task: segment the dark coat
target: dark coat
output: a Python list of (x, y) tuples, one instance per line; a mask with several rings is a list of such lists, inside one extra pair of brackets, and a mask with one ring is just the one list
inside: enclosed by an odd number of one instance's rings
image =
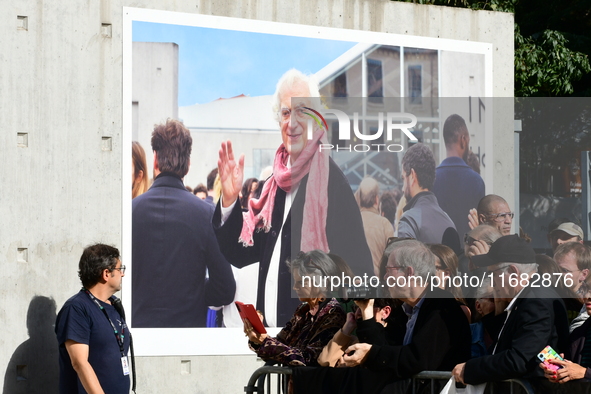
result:
[[(162, 173), (157, 177), (149, 190), (132, 201), (132, 327), (206, 327), (207, 306), (219, 306), (231, 303), (235, 294), (235, 283), (230, 265), (220, 251), (211, 224), (213, 206), (195, 196), (186, 190), (180, 178), (174, 174)], [(206, 282), (206, 268), (210, 277)]]
[(419, 310), (410, 345), (403, 345), (405, 326), (408, 317), (397, 308), (394, 313), (396, 318), (385, 328), (374, 319), (358, 322), (357, 333), (360, 342), (371, 343), (372, 347), (366, 357), (366, 361), (360, 366), (352, 368), (298, 368), (294, 370), (294, 387), (296, 391), (309, 394), (320, 393), (379, 393), (385, 385), (393, 384), (396, 388), (399, 382), (404, 388), (405, 380), (422, 371), (427, 370), (449, 371), (457, 364), (469, 360), (471, 349), (471, 335), (468, 321), (459, 304), (450, 293), (437, 288), (428, 294)]
[[(588, 332), (591, 328), (591, 319), (587, 319), (582, 325), (573, 330), (569, 337), (570, 347), (570, 356), (566, 357), (571, 361), (580, 365), (581, 365), (582, 355), (583, 350)], [(591, 368), (587, 367), (586, 372), (584, 378), (587, 381), (591, 381)]]
[(446, 291), (437, 288), (428, 292), (419, 311), (413, 332), (411, 343), (404, 346), (400, 340), (404, 336), (399, 334), (391, 335), (397, 343), (388, 343), (387, 330), (380, 329), (381, 325), (373, 320), (362, 322), (357, 329), (357, 334), (361, 342), (365, 341), (374, 345), (367, 356), (365, 366), (374, 370), (387, 370), (391, 377), (402, 379), (411, 377), (419, 372), (427, 370), (450, 371), (457, 364), (469, 359), (471, 352), (471, 333), (468, 321), (458, 302)]
[(506, 321), (496, 346), (495, 354), (470, 360), (465, 364), (464, 381), (469, 384), (478, 384), (486, 382), (506, 380), (512, 378), (543, 378), (543, 370), (538, 366), (539, 362), (537, 356), (548, 344), (559, 353), (567, 352), (568, 346), (568, 323), (565, 305), (552, 288), (538, 288), (526, 287), (516, 301), (510, 314)]
[[(237, 202), (225, 223), (221, 227), (221, 210), (219, 202), (215, 211), (213, 221), (220, 248), (230, 263), (239, 268), (255, 263), (260, 262), (258, 282), (257, 309), (264, 311), (265, 283), (274, 247), (281, 229), (281, 246), (278, 282), (277, 326), (285, 325), (300, 302), (292, 290), (291, 275), (285, 262), (300, 251), (302, 222), (307, 182), (307, 175), (301, 182), (290, 212), (283, 224), (286, 192), (278, 188), (275, 200), (271, 223), (271, 228), (269, 232), (259, 231), (253, 235), (254, 245), (246, 248), (238, 241), (243, 221), (241, 206)], [(373, 274), (373, 265), (371, 255), (365, 237), (360, 212), (348, 183), (342, 172), (331, 158), (329, 162), (328, 205), (326, 232), (330, 252), (338, 255), (346, 261), (356, 275)]]

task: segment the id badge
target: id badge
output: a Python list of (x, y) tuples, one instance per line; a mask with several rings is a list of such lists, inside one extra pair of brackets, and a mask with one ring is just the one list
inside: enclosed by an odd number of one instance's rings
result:
[(121, 359), (123, 374), (125, 376), (129, 375), (130, 371), (129, 370), (128, 358), (127, 356), (123, 356)]

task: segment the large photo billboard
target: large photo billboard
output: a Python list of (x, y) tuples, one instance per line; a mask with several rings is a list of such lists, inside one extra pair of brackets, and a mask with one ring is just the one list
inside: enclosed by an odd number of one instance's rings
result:
[[(337, 108), (346, 99), (361, 99), (358, 122), (363, 134), (374, 135), (379, 128), (377, 113), (388, 103), (396, 107), (396, 113), (411, 113), (416, 120), (409, 132), (416, 138), (411, 140), (400, 130), (390, 141), (380, 140), (386, 146), (401, 146), (399, 151), (376, 148), (354, 133), (348, 142), (339, 141), (339, 125), (327, 115), (326, 140), (333, 148), (327, 153), (344, 174), (353, 194), (365, 176), (371, 176), (378, 180), (383, 191), (402, 189), (401, 160), (405, 150), (417, 141), (430, 147), (437, 166), (447, 157), (442, 132), (443, 123), (450, 115), (457, 114), (465, 120), (470, 137), (470, 148), (477, 162), (488, 193), (492, 192), (493, 163), (491, 118), (492, 104), (486, 100), (492, 95), (492, 48), (490, 44), (249, 20), (141, 9), (124, 8), (124, 59), (123, 88), (124, 152), (131, 152), (133, 141), (139, 142), (145, 152), (147, 166), (144, 173), (152, 182), (154, 157), (151, 145), (151, 135), (155, 125), (165, 123), (168, 118), (180, 120), (189, 129), (193, 141), (189, 171), (181, 181), (192, 189), (201, 184), (207, 186), (207, 177), (218, 164), (219, 149), (223, 141), (231, 140), (235, 154), (244, 153), (244, 178), (266, 179), (277, 149), (282, 142), (280, 123), (273, 108), (273, 97), (277, 83), (286, 72), (294, 68), (316, 79), (324, 107)], [(133, 330), (137, 356), (249, 354), (240, 318), (234, 305), (194, 312), (207, 314), (203, 324), (168, 326), (158, 323), (133, 323), (140, 297), (134, 291), (134, 272), (139, 273), (142, 263), (132, 252), (132, 206), (132, 193), (126, 181), (133, 172), (132, 161), (124, 157), (122, 169), (123, 189), (123, 254), (131, 279), (123, 289), (124, 304), (131, 313), (130, 324)], [(237, 290), (230, 299), (253, 304), (270, 303), (264, 292), (259, 291), (263, 279), (267, 287), (274, 273), (255, 262), (242, 267), (231, 267)], [(141, 305), (174, 299), (179, 290), (170, 279), (176, 275), (183, 280), (183, 267), (190, 263), (178, 261), (178, 266), (163, 265), (151, 273), (152, 294), (142, 293)], [(268, 323), (271, 336), (285, 323), (279, 317)], [(181, 302), (169, 302), (166, 309), (191, 308)], [(167, 244), (157, 248), (165, 256)], [(208, 273), (198, 271), (204, 282)], [(181, 249), (190, 245), (174, 245)], [(153, 321), (159, 321), (155, 311)]]

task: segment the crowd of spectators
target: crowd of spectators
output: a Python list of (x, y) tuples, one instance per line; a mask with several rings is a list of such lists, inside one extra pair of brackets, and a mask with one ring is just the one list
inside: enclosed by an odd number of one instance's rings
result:
[[(313, 105), (319, 89), (310, 77), (292, 69), (279, 80), (273, 103), (283, 140), (269, 173), (244, 180), (244, 155), (235, 155), (230, 141), (223, 141), (217, 168), (208, 175), (207, 184), (187, 189), (205, 202), (193, 203), (182, 190), (186, 167), (177, 173), (165, 167), (168, 152), (156, 147), (155, 186), (149, 189), (145, 156), (140, 146), (134, 142), (132, 184), (134, 203), (134, 235), (142, 233), (143, 246), (134, 240), (134, 260), (142, 257), (152, 244), (144, 242), (151, 234), (145, 219), (153, 216), (154, 208), (140, 210), (152, 200), (161, 206), (163, 187), (175, 187), (175, 194), (165, 207), (179, 206), (174, 222), (187, 222), (185, 205), (193, 207), (203, 220), (191, 224), (204, 233), (218, 262), (206, 261), (209, 287), (218, 280), (219, 299), (213, 305), (226, 304), (235, 290), (227, 263), (231, 263), (237, 297), (241, 290), (240, 269), (258, 263), (254, 300), (262, 322), (268, 327), (284, 327), (275, 338), (257, 331), (247, 319), (242, 322), (251, 349), (266, 361), (295, 367), (289, 389), (297, 393), (358, 393), (407, 392), (412, 377), (423, 370), (450, 371), (458, 384), (476, 384), (526, 378), (537, 392), (591, 392), (591, 290), (591, 249), (583, 243), (583, 230), (572, 219), (556, 219), (549, 225), (547, 237), (552, 250), (548, 255), (536, 254), (527, 235), (512, 227), (515, 214), (502, 196), (484, 193), (484, 184), (471, 159), (470, 136), (463, 118), (453, 114), (446, 120), (443, 131), (447, 156), (437, 167), (432, 150), (421, 142), (408, 147), (401, 161), (402, 189), (387, 190), (370, 176), (362, 180), (354, 196), (337, 163), (316, 146), (326, 141), (326, 130), (315, 126), (312, 140), (303, 138), (306, 122), (302, 109)], [(334, 291), (321, 278), (373, 274), (380, 282), (367, 294), (351, 292), (360, 280)], [(539, 353), (549, 345), (564, 359), (540, 364)], [(134, 319), (147, 327), (154, 326), (153, 319), (137, 320), (148, 309), (133, 301)], [(213, 313), (212, 326), (226, 326), (227, 305)], [(192, 326), (180, 318), (183, 312), (157, 324), (164, 327)], [(139, 270), (134, 269), (134, 293), (142, 286)], [(208, 295), (201, 291), (195, 301), (201, 311)], [(204, 314), (195, 319), (197, 326), (204, 326)], [(223, 290), (223, 280), (233, 285)], [(174, 185), (160, 185), (168, 178)], [(176, 251), (172, 239), (166, 245)], [(215, 270), (224, 266), (223, 276)], [(299, 301), (290, 296), (294, 290)], [(184, 132), (182, 124), (174, 126)]]

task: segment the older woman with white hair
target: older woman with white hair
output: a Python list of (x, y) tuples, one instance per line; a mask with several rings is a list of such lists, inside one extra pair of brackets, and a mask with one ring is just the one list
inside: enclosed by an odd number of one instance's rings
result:
[(291, 297), (290, 274), (282, 262), (289, 260), (299, 251), (319, 250), (336, 254), (346, 259), (355, 275), (371, 274), (373, 270), (371, 255), (365, 239), (361, 217), (347, 179), (325, 150), (320, 151), (320, 145), (327, 142), (327, 131), (323, 122), (314, 123), (312, 135), (308, 135), (308, 121), (320, 105), (318, 85), (313, 76), (307, 76), (296, 70), (290, 70), (279, 80), (274, 97), (273, 110), (281, 132), (282, 142), (275, 155), (272, 175), (265, 183), (259, 199), (251, 199), (244, 215), (236, 201), (243, 183), (244, 155), (235, 157), (231, 141), (223, 142), (219, 154), (218, 166), (222, 187), (222, 197), (214, 214), (213, 223), (220, 248), (230, 263), (239, 268), (260, 262), (258, 283), (257, 308), (264, 311), (266, 325), (273, 327), (285, 325), (298, 301)]
[(341, 277), (342, 272), (334, 261), (325, 252), (314, 250), (307, 253), (301, 253), (288, 265), (292, 275), (294, 283), (293, 287), (302, 303), (298, 307), (290, 320), (274, 339), (265, 333), (258, 333), (247, 319), (244, 320), (244, 329), (249, 339), (249, 345), (264, 361), (273, 361), (290, 365), (300, 365), (313, 366), (318, 365), (317, 359), (324, 347), (345, 322), (345, 313), (336, 299), (328, 297), (329, 291), (325, 284), (330, 286), (331, 280), (325, 282), (323, 278)]

